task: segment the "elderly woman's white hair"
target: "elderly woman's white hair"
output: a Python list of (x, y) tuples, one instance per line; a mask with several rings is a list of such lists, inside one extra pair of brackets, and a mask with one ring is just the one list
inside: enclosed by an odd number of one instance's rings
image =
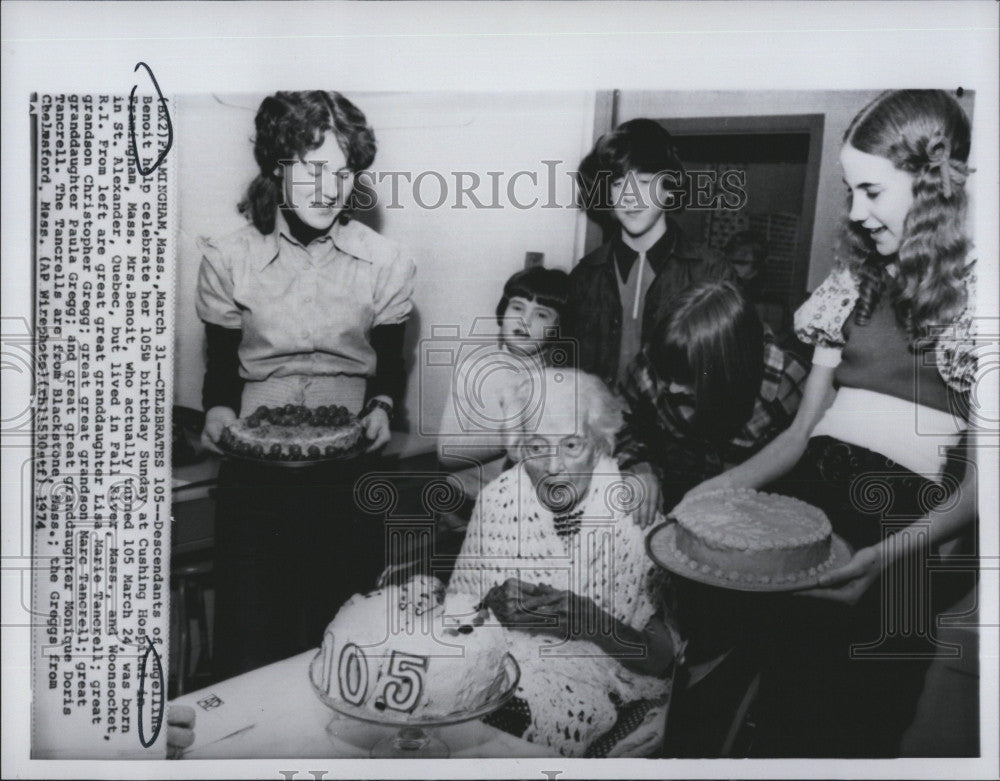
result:
[[(505, 445), (510, 458), (516, 462), (523, 458), (522, 444), (534, 434), (548, 435), (559, 434), (563, 436), (578, 434), (585, 436), (599, 454), (613, 454), (616, 435), (623, 425), (624, 406), (598, 377), (575, 369), (559, 369), (547, 368), (539, 375), (527, 375), (506, 389), (501, 398), (501, 406), (504, 412)], [(556, 418), (562, 418), (563, 424), (552, 424)]]

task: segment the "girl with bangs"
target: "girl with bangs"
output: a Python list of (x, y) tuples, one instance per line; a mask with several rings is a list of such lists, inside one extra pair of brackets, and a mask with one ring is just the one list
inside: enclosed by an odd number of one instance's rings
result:
[(779, 489), (824, 509), (837, 533), (856, 549), (850, 563), (821, 577), (819, 587), (801, 593), (814, 599), (787, 599), (769, 613), (781, 616), (781, 624), (757, 630), (766, 664), (757, 716), (757, 748), (765, 755), (886, 757), (899, 755), (902, 735), (912, 720), (927, 664), (935, 652), (934, 625), (925, 557), (969, 527), (976, 515), (975, 433), (968, 399), (975, 372), (975, 264), (966, 230), (968, 160), (971, 132), (969, 120), (955, 99), (941, 90), (903, 90), (884, 93), (861, 111), (847, 128), (840, 157), (849, 203), (846, 250), (831, 273), (796, 314), (796, 335), (816, 348), (800, 411), (791, 426), (755, 457), (697, 487), (692, 493), (723, 487), (761, 488), (781, 478)]
[[(508, 387), (528, 376), (538, 379), (543, 369), (552, 365), (552, 352), (558, 345), (567, 346), (558, 337), (569, 294), (569, 276), (560, 269), (533, 267), (515, 272), (505, 283), (495, 311), (498, 330), (496, 345), (470, 343), (472, 348), (457, 362), (443, 410), (437, 446), (438, 458), (442, 468), (452, 470), (465, 495), (465, 503), (454, 511), (443, 513), (439, 521), (444, 537), (439, 543), (447, 547), (447, 537), (460, 540), (482, 487), (494, 481), (509, 465), (504, 439), (504, 424), (508, 419), (499, 402)], [(565, 354), (559, 361), (565, 363)]]

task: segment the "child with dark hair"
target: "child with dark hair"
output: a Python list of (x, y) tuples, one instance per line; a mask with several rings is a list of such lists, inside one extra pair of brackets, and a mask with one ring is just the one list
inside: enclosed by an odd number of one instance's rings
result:
[(653, 330), (648, 343), (632, 362), (621, 391), (631, 410), (619, 444), (619, 460), (647, 461), (655, 467), (661, 480), (665, 509), (671, 509), (690, 488), (751, 456), (787, 427), (796, 413), (809, 367), (794, 354), (779, 347), (769, 329), (762, 324), (754, 308), (735, 282), (709, 281), (692, 286), (675, 299), (673, 308)]
[(625, 379), (626, 369), (654, 324), (668, 312), (671, 299), (692, 284), (705, 279), (732, 279), (733, 269), (715, 252), (689, 243), (674, 222), (667, 217), (667, 211), (684, 205), (675, 192), (683, 185), (685, 172), (669, 133), (658, 123), (649, 119), (633, 119), (601, 137), (580, 165), (579, 180), (583, 204), (592, 218), (605, 225), (613, 234), (611, 239), (582, 259), (571, 272), (571, 292), (564, 333), (578, 341), (580, 369), (596, 374), (611, 386)]
[(742, 285), (751, 298), (755, 298), (760, 292), (760, 286), (762, 282), (762, 271), (767, 259), (768, 251), (768, 245), (760, 236), (751, 231), (741, 231), (732, 235), (726, 242), (723, 253), (734, 269), (736, 275)]
[(457, 474), (471, 503), (478, 495), (480, 488), (499, 476), (505, 462), (504, 424), (507, 420), (499, 402), (506, 388), (527, 374), (539, 374), (549, 363), (550, 350), (559, 332), (569, 296), (569, 277), (562, 270), (534, 267), (516, 272), (506, 282), (496, 309), (496, 318), (500, 329), (495, 346), (486, 346), (467, 353), (467, 358), (456, 366), (443, 414), (438, 442), (438, 457), (444, 467), (461, 469)]
[(527, 350), (529, 354), (539, 353), (547, 356), (551, 343), (546, 338), (556, 336), (567, 306), (569, 293), (567, 274), (561, 270), (534, 267), (514, 273), (506, 282), (496, 310), (497, 322), (501, 328), (500, 341), (501, 345), (516, 352)]
[[(476, 335), (478, 322), (472, 327), (473, 334), (458, 350), (439, 429), (437, 452), (439, 462), (460, 484), (465, 499), (455, 507), (438, 515), (434, 550), (437, 555), (457, 554), (477, 498), (482, 488), (497, 478), (508, 467), (506, 430), (515, 417), (503, 408), (501, 401), (511, 386), (526, 378), (534, 378), (536, 389), (543, 370), (550, 364), (550, 354), (560, 329), (569, 294), (569, 277), (563, 270), (533, 267), (516, 272), (506, 281), (495, 312), (499, 330), (495, 338)], [(389, 562), (379, 579), (379, 583), (402, 582), (425, 562), (409, 560), (405, 554), (402, 561)], [(434, 568), (434, 576), (446, 577), (439, 561)]]
[[(660, 481), (665, 512), (669, 512), (691, 488), (752, 456), (781, 433), (796, 416), (809, 364), (779, 345), (737, 282), (709, 281), (695, 284), (675, 299), (672, 309), (654, 329), (646, 345), (631, 364), (621, 392), (630, 409), (619, 439), (618, 463), (645, 462), (651, 464)], [(747, 601), (724, 591), (679, 578), (675, 585), (677, 616), (689, 641), (686, 657), (693, 667), (715, 659), (738, 643), (748, 620)], [(683, 756), (702, 756), (716, 749), (720, 741), (717, 714), (720, 708), (737, 707), (723, 694), (703, 696), (704, 686), (682, 691), (674, 705), (679, 716), (669, 750)], [(744, 656), (732, 653), (727, 668), (734, 674), (744, 662)]]
[(737, 279), (747, 297), (755, 307), (760, 318), (770, 329), (777, 343), (783, 348), (796, 351), (800, 356), (808, 357), (809, 350), (796, 339), (793, 328), (792, 315), (787, 300), (767, 288), (764, 276), (764, 268), (767, 262), (769, 244), (754, 231), (742, 231), (734, 234), (726, 242), (723, 253), (727, 261), (732, 265)]
[[(225, 426), (259, 407), (340, 405), (359, 416), (372, 451), (388, 443), (390, 417), (406, 383), (402, 351), (405, 322), (410, 314), (414, 264), (404, 249), (349, 217), (356, 174), (372, 163), (376, 148), (374, 135), (361, 111), (338, 92), (278, 92), (262, 101), (255, 120), (254, 154), (259, 168), (238, 207), (251, 223), (225, 238), (203, 242), (196, 310), (206, 326), (207, 360), (203, 397), (206, 418), (202, 442), (213, 451)], [(216, 614), (215, 670), (220, 677), (238, 674), (313, 646), (341, 602), (373, 579), (382, 566), (381, 528), (355, 511), (351, 488), (364, 459), (321, 463), (292, 470), (262, 462), (224, 460), (219, 473), (215, 546)]]

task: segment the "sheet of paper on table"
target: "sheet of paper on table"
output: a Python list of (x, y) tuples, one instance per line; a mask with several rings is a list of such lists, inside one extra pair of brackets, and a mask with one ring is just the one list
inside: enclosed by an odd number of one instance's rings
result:
[[(281, 757), (312, 758), (367, 758), (372, 744), (396, 730), (337, 716), (318, 699), (309, 681), (308, 666), (315, 654), (313, 650), (182, 696), (171, 702), (192, 707), (196, 714), (194, 744), (184, 752), (184, 758), (195, 759), (227, 758), (232, 759), (255, 759)], [(437, 729), (435, 733), (448, 744), (453, 757), (502, 757), (509, 758), (554, 756), (551, 750), (522, 740), (477, 721)]]

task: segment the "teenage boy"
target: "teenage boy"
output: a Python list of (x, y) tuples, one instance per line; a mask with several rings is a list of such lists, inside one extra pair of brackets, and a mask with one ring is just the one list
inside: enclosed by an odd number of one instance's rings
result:
[(648, 119), (634, 119), (603, 135), (581, 164), (579, 178), (585, 203), (592, 218), (608, 223), (613, 233), (612, 238), (582, 259), (571, 272), (569, 301), (562, 334), (576, 339), (580, 368), (601, 377), (611, 388), (617, 386), (624, 378), (628, 366), (642, 345), (642, 339), (669, 308), (671, 299), (692, 284), (707, 279), (733, 279), (734, 271), (721, 255), (689, 243), (667, 213), (677, 198), (676, 188), (683, 185), (684, 169), (669, 133), (658, 123)]

